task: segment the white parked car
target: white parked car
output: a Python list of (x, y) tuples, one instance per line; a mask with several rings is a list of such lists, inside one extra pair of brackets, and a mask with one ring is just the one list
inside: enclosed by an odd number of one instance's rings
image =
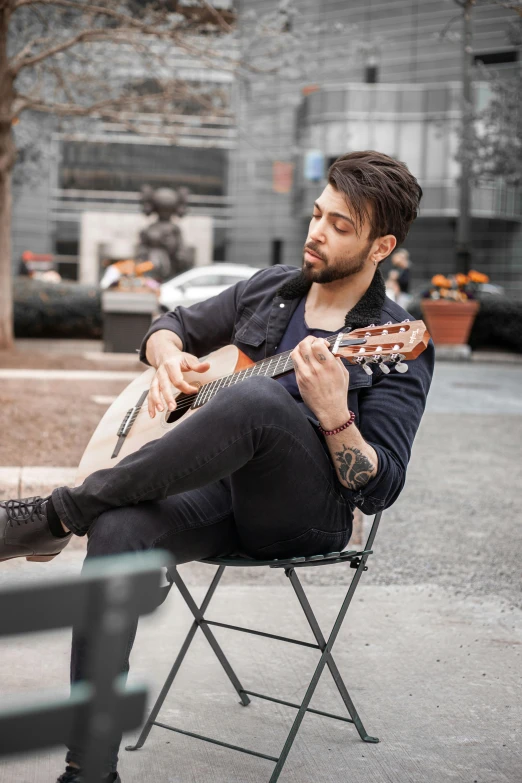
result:
[(188, 305), (205, 300), (222, 292), (235, 283), (249, 278), (260, 269), (256, 267), (227, 263), (217, 263), (211, 265), (195, 267), (178, 275), (161, 285), (159, 301), (161, 308), (164, 312), (171, 310), (180, 305)]

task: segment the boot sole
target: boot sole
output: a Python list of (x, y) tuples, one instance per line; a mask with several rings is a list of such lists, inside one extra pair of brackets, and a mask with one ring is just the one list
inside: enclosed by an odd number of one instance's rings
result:
[[(48, 562), (52, 560), (60, 554), (60, 553), (49, 555), (37, 555), (25, 556), (26, 560), (32, 562)], [(21, 554), (20, 556), (16, 556), (5, 558), (3, 558), (0, 562), (5, 562), (11, 559), (16, 559), (17, 557), (25, 557)]]

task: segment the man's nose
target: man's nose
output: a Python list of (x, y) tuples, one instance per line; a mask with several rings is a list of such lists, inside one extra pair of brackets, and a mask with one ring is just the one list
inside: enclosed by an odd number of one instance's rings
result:
[(310, 240), (320, 243), (322, 243), (325, 241), (324, 230), (324, 226), (322, 220), (318, 220), (314, 226), (310, 228), (309, 235)]

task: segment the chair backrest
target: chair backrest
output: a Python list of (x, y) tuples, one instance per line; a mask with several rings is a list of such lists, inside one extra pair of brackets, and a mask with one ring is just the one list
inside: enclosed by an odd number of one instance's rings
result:
[(138, 616), (151, 613), (159, 605), (162, 569), (172, 564), (167, 554), (160, 551), (103, 558), (87, 564), (81, 577), (64, 578), (0, 590), (0, 636), (51, 630), (74, 626), (85, 639), (88, 658), (86, 681), (72, 686), (70, 699), (24, 699), (11, 706), (0, 708), (0, 756), (30, 751), (66, 743), (84, 749), (84, 778), (87, 783), (94, 783), (100, 780), (110, 745), (119, 732), (136, 728), (142, 723), (147, 692), (143, 686), (126, 689), (119, 676), (126, 653), (129, 632)]
[(378, 528), (383, 512), (384, 511), (380, 511), (375, 514), (371, 528), (367, 539), (364, 548), (366, 551), (372, 548), (374, 540), (376, 536)]

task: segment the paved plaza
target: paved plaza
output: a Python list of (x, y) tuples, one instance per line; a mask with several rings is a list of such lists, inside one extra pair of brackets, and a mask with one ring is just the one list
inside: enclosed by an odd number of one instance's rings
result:
[[(372, 555), (333, 653), (368, 732), (381, 738), (378, 745), (362, 744), (352, 726), (309, 714), (305, 720), (280, 780), (285, 783), (514, 783), (522, 782), (522, 654), (522, 599), (520, 588), (522, 549), (522, 363), (438, 363), (426, 414), (414, 447), (407, 486), (397, 504), (384, 514)], [(256, 700), (243, 709), (204, 639), (197, 637), (159, 720), (277, 756), (294, 714), (291, 708)], [(270, 778), (272, 763), (154, 728), (145, 747), (137, 753), (122, 752), (121, 769), (123, 783), (154, 781), (158, 783), (262, 783)], [(226, 573), (208, 617), (313, 641), (284, 574), (259, 568)], [(215, 632), (246, 688), (296, 702), (303, 694), (318, 655), (315, 651), (219, 629)], [(58, 633), (0, 643), (1, 691), (13, 694), (48, 688), (67, 693), (69, 634)], [(142, 622), (132, 660), (132, 680), (147, 680), (154, 699), (190, 624), (190, 615), (174, 591), (158, 613)], [(302, 575), (313, 606), (326, 632), (331, 626), (351, 570), (338, 566), (312, 569)], [(18, 559), (1, 565), (0, 586), (80, 572), (82, 550), (71, 547), (51, 564), (30, 564)], [(52, 783), (63, 766), (59, 749), (28, 758), (4, 761), (0, 768), (0, 783)], [(313, 700), (313, 707), (342, 714), (343, 704), (326, 673)], [(214, 568), (187, 563), (179, 571), (200, 600)]]

